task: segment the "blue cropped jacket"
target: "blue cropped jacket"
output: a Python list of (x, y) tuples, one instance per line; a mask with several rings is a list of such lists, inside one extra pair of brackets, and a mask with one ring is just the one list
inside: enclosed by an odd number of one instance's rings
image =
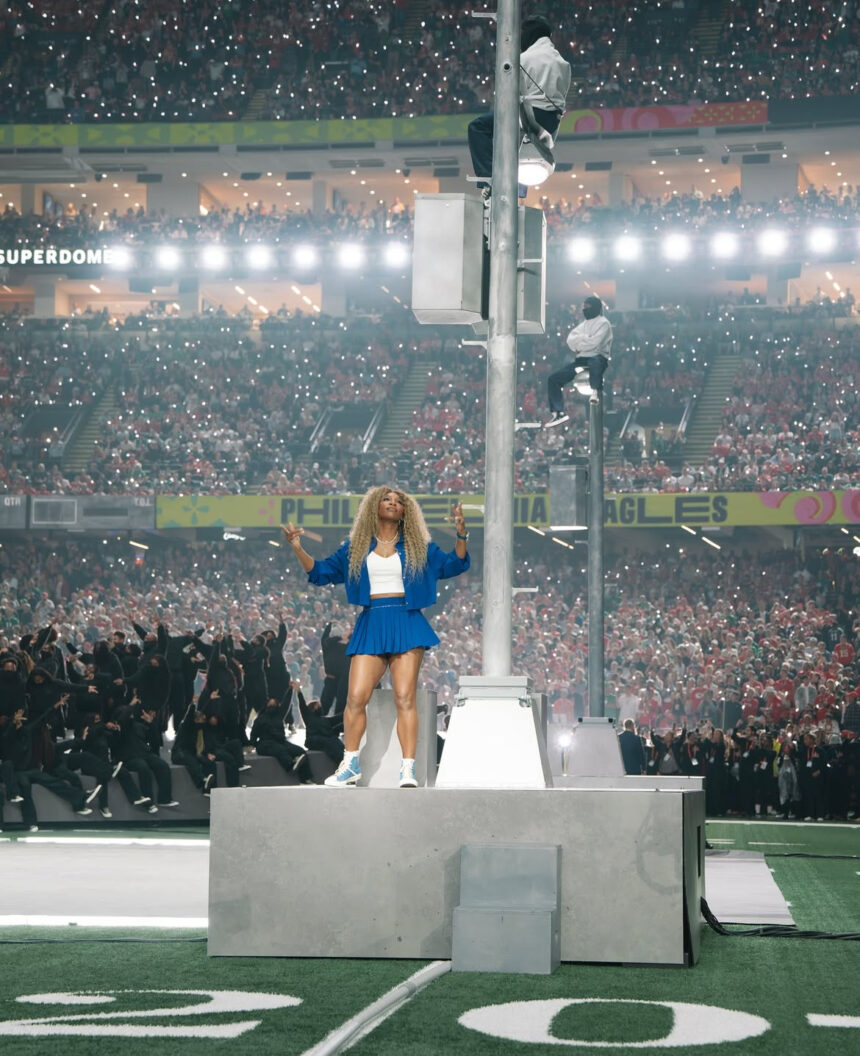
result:
[[(468, 570), (470, 566), (469, 553), (462, 560), (454, 551), (446, 552), (433, 542), (429, 543), (427, 549), (427, 562), (421, 574), (407, 576), (405, 568), (405, 551), (402, 539), (395, 544), (403, 570), (406, 606), (410, 610), (427, 608), (437, 601), (436, 582), (440, 579), (451, 578)], [(349, 540), (347, 539), (333, 554), (322, 560), (315, 560), (313, 567), (308, 573), (308, 581), (317, 586), (345, 582), (347, 599), (352, 604), (366, 606), (370, 605), (370, 584), (366, 560), (362, 564), (359, 580), (349, 579)], [(373, 537), (370, 549), (374, 549), (377, 541)]]

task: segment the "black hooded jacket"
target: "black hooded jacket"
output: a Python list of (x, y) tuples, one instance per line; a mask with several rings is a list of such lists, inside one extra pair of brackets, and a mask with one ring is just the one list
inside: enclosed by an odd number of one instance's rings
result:
[[(19, 709), (25, 707), (26, 699), (26, 683), (27, 679), (23, 662), (19, 656), (11, 652), (0, 655), (0, 715), (11, 717)], [(9, 663), (15, 663), (15, 670), (5, 670), (3, 666)]]
[(166, 706), (170, 690), (170, 674), (165, 656), (159, 653), (144, 651), (138, 669), (134, 675), (125, 680), (127, 685), (134, 688), (145, 710), (154, 710), (159, 713)]

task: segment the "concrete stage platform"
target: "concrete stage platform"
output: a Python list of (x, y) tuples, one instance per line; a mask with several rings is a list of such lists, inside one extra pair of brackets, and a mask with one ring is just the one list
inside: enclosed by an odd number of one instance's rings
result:
[[(459, 904), (460, 847), (469, 843), (541, 843), (561, 846), (561, 957), (562, 961), (678, 965), (695, 963), (699, 951), (701, 919), (698, 905), (704, 888), (704, 794), (699, 787), (625, 787), (621, 779), (618, 787), (585, 787), (530, 790), (258, 788), (217, 790), (212, 797), (209, 903), (209, 952), (213, 955), (447, 959), (451, 957), (453, 909)], [(286, 906), (302, 910), (287, 915)]]

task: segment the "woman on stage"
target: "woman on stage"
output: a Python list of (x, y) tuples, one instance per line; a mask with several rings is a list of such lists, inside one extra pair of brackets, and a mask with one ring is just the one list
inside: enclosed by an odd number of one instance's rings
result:
[(415, 758), (418, 724), (416, 701), (417, 680), (425, 650), (440, 642), (420, 610), (436, 602), (436, 580), (457, 576), (471, 566), (466, 544), (468, 537), (461, 505), (454, 506), (452, 519), (458, 533), (454, 551), (447, 553), (431, 541), (420, 507), (414, 499), (398, 489), (383, 486), (370, 489), (361, 502), (348, 539), (325, 560), (314, 560), (304, 549), (301, 542), (302, 529), (291, 524), (281, 528), (313, 585), (345, 583), (348, 602), (362, 606), (346, 651), (352, 658), (344, 720), (344, 758), (337, 770), (325, 783), (336, 786), (356, 785), (360, 777), (359, 746), (366, 727), (366, 705), (386, 669), (390, 671), (397, 710), (397, 732), (403, 755), (399, 787), (416, 787)]

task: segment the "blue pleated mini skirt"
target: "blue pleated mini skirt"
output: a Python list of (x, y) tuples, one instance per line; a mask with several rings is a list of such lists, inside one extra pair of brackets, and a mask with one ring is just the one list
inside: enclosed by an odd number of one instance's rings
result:
[(404, 596), (372, 599), (369, 606), (363, 608), (356, 621), (346, 651), (347, 655), (390, 655), (406, 652), (415, 648), (430, 648), (439, 644), (439, 639), (420, 610), (407, 610)]

